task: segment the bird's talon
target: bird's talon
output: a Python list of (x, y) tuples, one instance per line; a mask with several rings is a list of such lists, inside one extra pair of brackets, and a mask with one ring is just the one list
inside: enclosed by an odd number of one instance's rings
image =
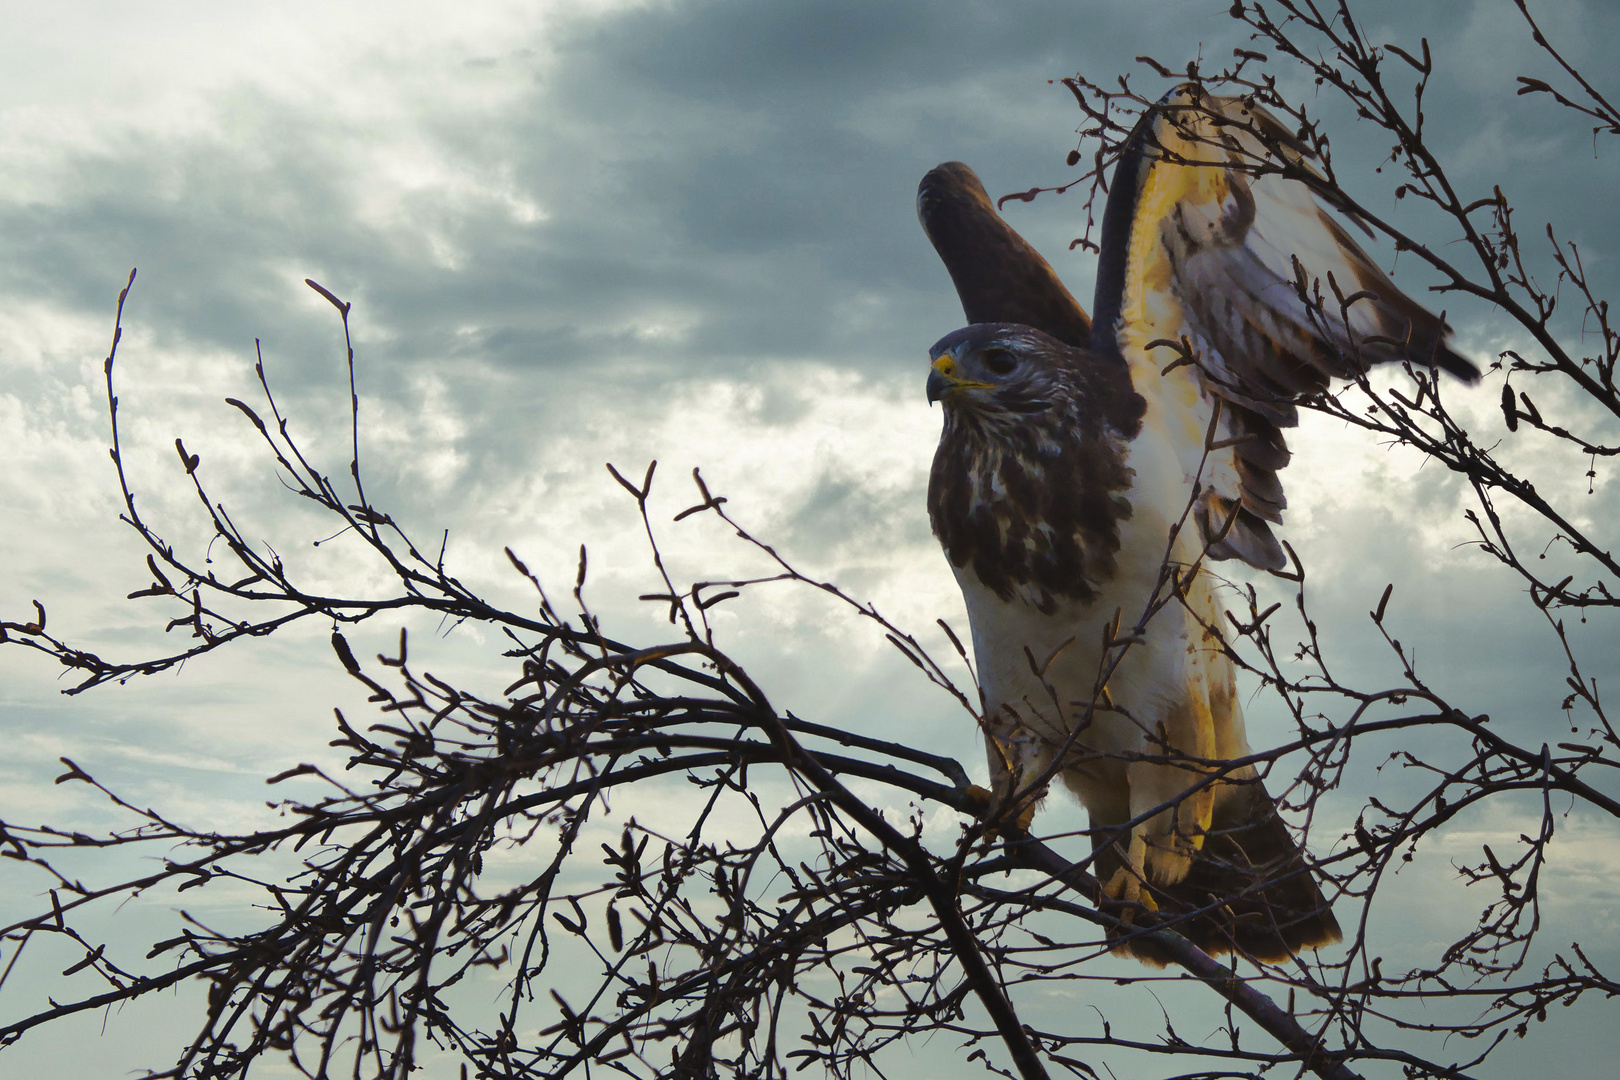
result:
[(1107, 900), (1125, 904), (1135, 904), (1140, 889), (1138, 879), (1124, 867), (1120, 867), (1102, 887), (1103, 895)]
[(1157, 912), (1159, 907), (1146, 886), (1146, 882), (1139, 869), (1141, 859), (1138, 849), (1141, 845), (1140, 837), (1133, 837), (1131, 851), (1138, 857), (1128, 859), (1125, 865), (1120, 866), (1102, 887), (1104, 899), (1124, 906), (1125, 912), (1121, 919), (1129, 923), (1136, 908), (1148, 912)]

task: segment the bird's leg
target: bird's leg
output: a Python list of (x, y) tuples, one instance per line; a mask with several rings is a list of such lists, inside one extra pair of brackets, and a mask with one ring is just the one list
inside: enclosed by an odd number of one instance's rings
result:
[(979, 816), (990, 825), (986, 835), (993, 837), (1004, 827), (1020, 833), (1027, 833), (1039, 804), (1046, 794), (1045, 787), (1032, 790), (1027, 787), (1026, 778), (1044, 771), (1045, 760), (1037, 753), (1031, 753), (1031, 735), (1015, 716), (995, 715), (984, 724), (985, 741), (991, 776), (991, 789), (969, 785), (968, 794)]
[(1040, 798), (1044, 791), (1024, 800), (1021, 808), (1014, 816), (1010, 795), (1003, 795), (978, 785), (968, 785), (967, 793), (977, 815), (992, 822), (986, 834), (992, 838), (999, 832), (1001, 827), (1009, 825), (1018, 832), (1028, 833)]
[(1027, 833), (1039, 804), (1046, 794), (1045, 789), (1025, 790), (1020, 783), (1020, 771), (1012, 767), (1005, 754), (1005, 748), (992, 736), (987, 736), (987, 743), (990, 749), (992, 768), (991, 789), (970, 785), (967, 792), (979, 816), (990, 823), (989, 835), (993, 836), (1005, 825), (1018, 832)]
[(1158, 911), (1158, 906), (1147, 889), (1145, 876), (1146, 856), (1146, 838), (1144, 826), (1139, 825), (1131, 830), (1131, 836), (1122, 864), (1102, 887), (1104, 896), (1125, 906), (1121, 921), (1131, 923), (1137, 906), (1150, 911)]

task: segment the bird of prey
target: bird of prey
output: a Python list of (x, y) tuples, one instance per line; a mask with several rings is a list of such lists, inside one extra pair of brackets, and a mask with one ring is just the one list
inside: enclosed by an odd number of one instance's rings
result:
[[(944, 424), (927, 491), (930, 521), (964, 593), (984, 708), (983, 723), (999, 814), (1025, 822), (1049, 779), (1060, 778), (1087, 808), (1104, 897), (1137, 924), (1167, 922), (1208, 952), (1235, 950), (1264, 961), (1340, 939), (1332, 912), (1253, 766), (1227, 764), (1250, 754), (1211, 561), (1231, 559), (1275, 571), (1288, 562), (1274, 531), (1286, 502), (1277, 476), (1290, 457), (1281, 429), (1296, 425), (1296, 400), (1377, 363), (1402, 361), (1474, 380), (1478, 371), (1448, 346), (1449, 327), (1398, 289), (1298, 177), (1313, 166), (1307, 149), (1259, 105), (1183, 85), (1145, 112), (1120, 152), (1104, 212), (1093, 322), (1042, 257), (1000, 218), (972, 169), (954, 161), (930, 170), (918, 189), (918, 217), (950, 273), (970, 324), (932, 347), (927, 397), (943, 404)], [(1114, 948), (1157, 963), (1149, 937), (1123, 935)]]

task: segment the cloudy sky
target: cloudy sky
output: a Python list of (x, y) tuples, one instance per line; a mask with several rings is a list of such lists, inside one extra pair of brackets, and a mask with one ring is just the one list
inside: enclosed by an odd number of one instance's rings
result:
[[(1157, 86), (1133, 57), (1218, 60), (1246, 41), (1219, 0), (1035, 3), (692, 2), (145, 4), (0, 4), (0, 616), (15, 621), (43, 601), (56, 632), (115, 657), (163, 649), (165, 612), (122, 597), (147, 583), (138, 539), (118, 522), (101, 375), (118, 289), (136, 266), (118, 372), (128, 463), (145, 513), (175, 543), (207, 543), (171, 445), (181, 435), (237, 521), (324, 581), (371, 581), (356, 549), (310, 547), (325, 525), (293, 504), (225, 396), (255, 400), (254, 340), (295, 435), (337, 475), (346, 469), (346, 406), (340, 325), (307, 276), (352, 302), (369, 494), (425, 540), (446, 528), (456, 574), (511, 605), (525, 601), (500, 552), (509, 545), (565, 596), (581, 542), (591, 548), (591, 603), (629, 639), (655, 640), (659, 624), (633, 598), (652, 582), (630, 502), (606, 477), (604, 461), (635, 474), (659, 460), (658, 512), (688, 506), (694, 465), (741, 519), (807, 571), (833, 579), (935, 644), (934, 618), (965, 626), (959, 597), (927, 528), (922, 494), (940, 418), (922, 396), (927, 345), (961, 323), (960, 307), (913, 217), (915, 182), (941, 159), (969, 161), (994, 195), (1065, 181), (1079, 117), (1057, 78), (1077, 72)], [(1397, 585), (1390, 609), (1434, 684), (1460, 704), (1565, 737), (1556, 641), (1526, 619), (1518, 584), (1466, 547), (1465, 493), (1437, 468), (1317, 421), (1296, 438), (1288, 535), (1312, 572), (1315, 611), (1348, 674), (1386, 683), (1399, 674), (1365, 622), (1386, 581)], [(64, 754), (131, 796), (193, 820), (256, 821), (265, 776), (324, 752), (331, 707), (363, 708), (314, 627), (140, 683), (64, 699), (58, 671), (17, 649), (0, 649), (0, 807), (8, 819), (111, 826), (114, 820), (81, 789), (51, 785)], [(1532, 237), (1547, 219), (1581, 243), (1599, 283), (1617, 284), (1616, 150), (1542, 100), (1515, 97), (1512, 73), (1554, 78), (1507, 0), (1355, 4), (1374, 41), (1430, 42), (1438, 68), (1427, 105), (1435, 146), (1473, 195), (1502, 184)], [(819, 596), (776, 594), (738, 603), (720, 622), (732, 648), (784, 706), (803, 716), (940, 745), (982, 770), (972, 728), (868, 630)], [(1620, 935), (1620, 844), (1575, 820), (1553, 923)], [(1078, 191), (1005, 211), (1083, 298), (1092, 290)], [(1548, 0), (1534, 8), (1552, 39), (1601, 78), (1620, 18), (1604, 5)], [(724, 532), (695, 521), (664, 527), (678, 578), (729, 577), (758, 563)], [(1603, 469), (1587, 497), (1583, 462), (1550, 458), (1539, 484), (1612, 536), (1613, 479)], [(1387, 147), (1342, 116), (1333, 136), (1340, 164), (1380, 208), (1404, 214), (1373, 167)], [(443, 671), (492, 682), (502, 674), (475, 632), (433, 637), (428, 623), (418, 640)], [(103, 1018), (118, 1051), (97, 1051), (110, 1076), (167, 1058), (169, 1042), (116, 1018)], [(1489, 310), (1452, 310), (1461, 348), (1485, 362), (1522, 341)], [(1590, 667), (1613, 666), (1615, 626), (1589, 625), (1576, 641)], [(1500, 384), (1489, 380), (1456, 407), (1491, 432)], [(9, 914), (38, 904), (38, 881), (5, 880), (0, 896)], [(1522, 827), (1504, 818), (1453, 839), (1465, 859), (1483, 836)], [(68, 1044), (47, 1031), (7, 1054), (49, 1056)], [(1250, 732), (1284, 731), (1257, 701)], [(1410, 289), (1429, 281), (1384, 252)]]

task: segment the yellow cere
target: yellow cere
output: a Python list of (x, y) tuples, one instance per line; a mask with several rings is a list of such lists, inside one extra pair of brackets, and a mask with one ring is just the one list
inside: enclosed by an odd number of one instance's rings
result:
[(932, 365), (933, 370), (949, 381), (953, 390), (974, 389), (993, 389), (995, 384), (965, 379), (958, 374), (958, 366), (954, 355), (948, 352), (935, 359)]

